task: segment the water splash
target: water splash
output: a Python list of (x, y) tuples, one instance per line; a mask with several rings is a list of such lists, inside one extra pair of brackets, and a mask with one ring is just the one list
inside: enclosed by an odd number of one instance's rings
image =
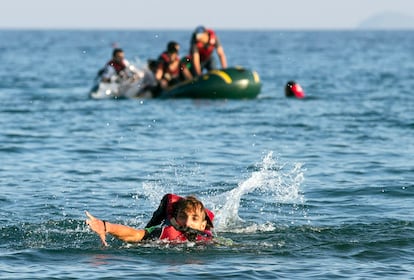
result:
[(153, 205), (157, 206), (161, 199), (164, 191), (165, 193), (168, 191), (164, 190), (161, 193), (160, 190), (161, 187), (158, 182), (144, 182), (142, 186), (142, 190), (146, 197), (150, 202), (151, 205)]
[[(258, 192), (260, 197), (268, 198), (279, 203), (290, 204), (304, 204), (304, 197), (300, 192), (300, 186), (304, 178), (302, 168), (302, 164), (298, 163), (286, 171), (285, 169), (290, 168), (285, 164), (280, 164), (273, 159), (273, 152), (269, 152), (258, 166), (258, 170), (253, 172), (250, 178), (238, 184), (237, 188), (231, 190), (221, 195), (218, 199), (224, 199), (224, 203), (222, 207), (215, 209), (217, 214), (215, 223), (217, 232), (232, 229), (244, 221), (239, 216), (240, 203), (243, 196), (253, 192)], [(259, 228), (269, 228), (269, 224), (265, 222)]]
[[(304, 197), (300, 190), (300, 186), (304, 179), (302, 163), (288, 164), (282, 164), (273, 158), (273, 152), (269, 152), (255, 168), (250, 177), (238, 184), (237, 187), (226, 192), (216, 195), (209, 195), (205, 197), (200, 196), (205, 205), (209, 208), (213, 210), (216, 215), (214, 223), (216, 232), (232, 231), (230, 232), (246, 232), (271, 231), (275, 229), (275, 220), (274, 215), (282, 215), (284, 205), (287, 205), (288, 220), (292, 218), (295, 214), (297, 205), (304, 205)], [(174, 188), (162, 182), (150, 181), (143, 183), (142, 188), (139, 192), (143, 199), (149, 202), (152, 208), (156, 208), (164, 193), (175, 193)], [(241, 205), (241, 201), (247, 203), (249, 219), (247, 223), (239, 216)], [(260, 217), (259, 220), (255, 218), (250, 219), (250, 217)]]

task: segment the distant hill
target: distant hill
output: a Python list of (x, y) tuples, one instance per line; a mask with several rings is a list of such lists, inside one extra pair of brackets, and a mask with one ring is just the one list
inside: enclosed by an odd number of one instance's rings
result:
[(391, 29), (414, 29), (414, 17), (409, 15), (395, 12), (385, 12), (383, 13), (374, 15), (368, 18), (360, 23), (357, 28), (360, 29), (386, 29), (384, 30)]

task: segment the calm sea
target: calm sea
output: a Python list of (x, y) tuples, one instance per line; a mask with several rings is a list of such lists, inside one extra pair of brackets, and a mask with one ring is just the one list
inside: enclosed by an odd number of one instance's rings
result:
[[(110, 57), (113, 43), (124, 48), (128, 59), (137, 65), (160, 54), (170, 39), (182, 44), (183, 55), (188, 49), (189, 31), (2, 31), (0, 37), (0, 279), (329, 279), (414, 279), (414, 32), (352, 31), (295, 32), (291, 31), (217, 31), (226, 51), (230, 66), (238, 65), (258, 71), (263, 84), (261, 95), (253, 100), (90, 100), (87, 95), (97, 71)], [(167, 192), (200, 197), (216, 214), (217, 245), (125, 244), (109, 237), (110, 248), (102, 248), (98, 238), (85, 225), (84, 209), (103, 219), (136, 227), (144, 226), (157, 206), (159, 199)], [(285, 99), (284, 86), (288, 80), (296, 80), (304, 89), (308, 98), (304, 100)]]

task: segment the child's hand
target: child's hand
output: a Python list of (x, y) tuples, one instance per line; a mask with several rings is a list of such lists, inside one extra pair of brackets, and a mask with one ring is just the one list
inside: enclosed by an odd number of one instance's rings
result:
[(108, 246), (107, 242), (106, 241), (106, 232), (105, 225), (103, 221), (98, 219), (93, 216), (87, 211), (85, 211), (85, 213), (88, 218), (86, 221), (86, 223), (91, 229), (92, 230), (97, 233), (101, 240), (104, 246)]

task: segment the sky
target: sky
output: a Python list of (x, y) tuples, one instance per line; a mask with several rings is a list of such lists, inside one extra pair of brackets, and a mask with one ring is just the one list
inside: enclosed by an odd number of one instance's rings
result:
[(165, 0), (24, 0), (0, 0), (1, 5), (0, 16), (0, 28), (45, 29), (192, 29), (196, 26), (201, 25), (219, 29), (354, 29), (364, 20), (374, 15), (386, 12), (400, 13), (410, 16), (414, 16), (414, 0), (212, 0), (206, 1), (184, 0), (169, 1)]

